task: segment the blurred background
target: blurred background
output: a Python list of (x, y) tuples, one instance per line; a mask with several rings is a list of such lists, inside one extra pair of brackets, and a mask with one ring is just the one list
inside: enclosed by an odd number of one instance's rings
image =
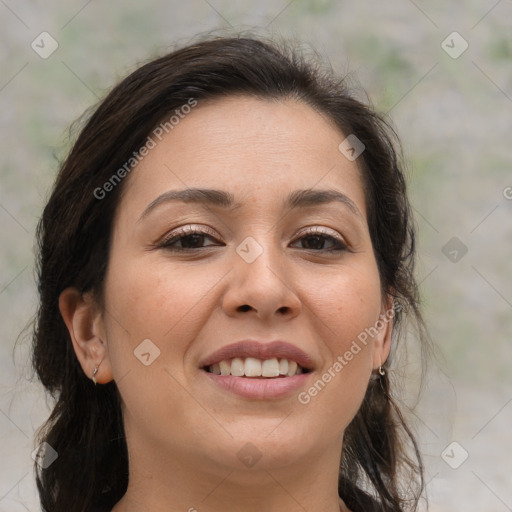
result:
[[(28, 1), (0, 0), (0, 128), (2, 147), (0, 166), (0, 442), (0, 511), (40, 511), (33, 475), (34, 432), (47, 417), (49, 403), (39, 385), (30, 382), (30, 332), (21, 332), (32, 319), (37, 306), (34, 276), (34, 230), (57, 169), (57, 157), (63, 157), (68, 149), (68, 126), (88, 107), (96, 103), (121, 78), (149, 58), (168, 51), (174, 44), (185, 45), (197, 34), (212, 31), (225, 35), (244, 30), (273, 37), (286, 37), (315, 48), (340, 75), (348, 72), (365, 89), (376, 108), (390, 117), (402, 139), (408, 166), (409, 185), (419, 233), (419, 262), (417, 270), (427, 322), (438, 352), (417, 407), (412, 414), (427, 468), (427, 491), (431, 511), (503, 512), (512, 510), (512, 254), (512, 2), (508, 0), (477, 0), (445, 2), (438, 0), (363, 0), (356, 2), (321, 0), (261, 0), (257, 2), (220, 0), (160, 1)], [(395, 372), (409, 374), (411, 389), (417, 387), (417, 366), (413, 358), (397, 360)]]

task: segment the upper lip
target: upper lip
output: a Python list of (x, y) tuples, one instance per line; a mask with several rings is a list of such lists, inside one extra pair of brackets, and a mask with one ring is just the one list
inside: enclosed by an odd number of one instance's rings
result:
[(200, 366), (201, 368), (209, 366), (224, 360), (229, 360), (235, 358), (240, 358), (253, 357), (262, 360), (272, 359), (272, 358), (293, 360), (299, 364), (303, 369), (310, 370), (314, 368), (313, 360), (307, 353), (290, 343), (280, 340), (268, 342), (262, 342), (251, 340), (245, 340), (222, 347), (209, 355), (201, 361)]

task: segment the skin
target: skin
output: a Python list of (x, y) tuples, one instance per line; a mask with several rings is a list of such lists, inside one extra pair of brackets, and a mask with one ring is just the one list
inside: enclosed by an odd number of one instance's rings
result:
[[(199, 370), (200, 359), (221, 347), (242, 339), (287, 340), (311, 355), (316, 366), (304, 389), (309, 388), (358, 337), (392, 305), (382, 292), (366, 219), (365, 198), (358, 164), (345, 158), (337, 147), (345, 137), (332, 122), (300, 101), (270, 101), (246, 97), (231, 97), (200, 104), (149, 152), (127, 179), (115, 219), (103, 306), (91, 296), (70, 288), (61, 293), (60, 307), (83, 371), (90, 378), (96, 365), (101, 362), (96, 378), (99, 385), (115, 380), (120, 391), (130, 460), (129, 490), (114, 508), (113, 512), (226, 511), (347, 511), (337, 494), (338, 471), (344, 431), (361, 405), (372, 372), (389, 357), (391, 321), (306, 405), (299, 402), (296, 394), (276, 400), (250, 400), (220, 390)], [(239, 205), (233, 209), (183, 202), (163, 202), (140, 220), (145, 208), (164, 192), (192, 187), (213, 188), (231, 192)], [(349, 196), (359, 213), (338, 201), (286, 211), (283, 200), (295, 189), (333, 189)], [(159, 241), (180, 227), (193, 225), (200, 230), (209, 229), (214, 238), (205, 237), (192, 251), (179, 253), (158, 246)], [(253, 237), (264, 251), (253, 263), (246, 263), (235, 250), (247, 236)], [(135, 348), (147, 338), (160, 349), (160, 355), (147, 367), (134, 354)], [(304, 232), (317, 226), (346, 245), (347, 250), (328, 252), (337, 242), (306, 238)], [(250, 441), (262, 457), (251, 468), (243, 464), (236, 454)]]

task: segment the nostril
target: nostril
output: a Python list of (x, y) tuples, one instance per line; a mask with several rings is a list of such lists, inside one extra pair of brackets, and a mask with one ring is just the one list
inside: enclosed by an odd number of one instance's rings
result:
[(251, 306), (247, 305), (242, 305), (242, 306), (237, 307), (238, 311), (245, 312), (251, 309)]

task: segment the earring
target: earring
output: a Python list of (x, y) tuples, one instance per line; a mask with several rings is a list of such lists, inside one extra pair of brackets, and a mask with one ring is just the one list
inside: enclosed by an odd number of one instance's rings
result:
[(378, 372), (380, 376), (384, 376), (386, 373), (382, 366), (382, 362), (381, 361), (379, 367)]
[(96, 387), (97, 383), (97, 382), (95, 377), (98, 371), (99, 365), (97, 365), (94, 370), (93, 372), (92, 379), (93, 382)]

